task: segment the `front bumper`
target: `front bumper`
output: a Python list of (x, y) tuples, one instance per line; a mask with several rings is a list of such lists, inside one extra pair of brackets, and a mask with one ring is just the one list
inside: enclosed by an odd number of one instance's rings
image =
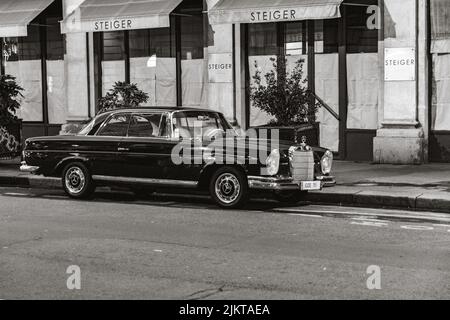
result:
[(22, 172), (31, 173), (36, 173), (40, 168), (41, 167), (33, 166), (28, 166), (26, 162), (22, 162), (20, 167), (20, 171)]
[[(249, 188), (259, 190), (284, 191), (293, 191), (302, 190), (302, 182), (293, 181), (293, 179), (289, 177), (264, 177), (250, 176), (248, 178)], [(335, 184), (335, 181), (333, 177), (322, 177), (318, 177), (315, 181), (321, 181), (321, 187), (330, 186)]]
[(323, 186), (324, 187), (328, 187), (335, 186), (336, 184), (336, 182), (335, 177), (331, 176), (317, 176), (316, 179), (317, 180), (322, 182)]

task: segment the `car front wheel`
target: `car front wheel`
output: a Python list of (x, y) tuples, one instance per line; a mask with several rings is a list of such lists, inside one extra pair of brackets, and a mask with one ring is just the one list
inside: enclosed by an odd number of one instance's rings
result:
[(240, 208), (247, 202), (249, 193), (248, 183), (244, 173), (233, 167), (224, 167), (215, 172), (210, 183), (210, 193), (215, 202), (222, 208), (229, 209)]
[(82, 163), (71, 163), (65, 167), (62, 177), (62, 182), (64, 190), (68, 196), (72, 198), (79, 199), (85, 199), (89, 197), (93, 194), (95, 190), (95, 186), (90, 173), (87, 167)]

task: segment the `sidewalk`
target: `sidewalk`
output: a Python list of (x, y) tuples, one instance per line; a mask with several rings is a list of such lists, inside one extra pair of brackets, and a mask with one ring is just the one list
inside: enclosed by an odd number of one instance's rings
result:
[[(320, 192), (309, 193), (307, 200), (316, 203), (373, 207), (381, 207), (398, 208), (422, 211), (450, 212), (450, 164), (430, 164), (418, 166), (376, 165), (365, 163), (359, 163), (340, 161), (334, 161), (334, 172), (337, 182), (335, 187), (327, 188)], [(19, 159), (5, 161), (0, 159), (0, 185), (37, 188), (61, 188), (61, 183), (59, 179), (39, 177), (19, 172)]]
[(359, 163), (340, 161), (335, 161), (334, 172), (337, 182), (337, 187), (327, 188), (321, 192), (309, 194), (309, 200), (315, 202), (348, 205), (399, 208), (422, 211), (429, 211), (450, 212), (450, 164), (428, 164), (419, 166), (409, 165), (378, 165), (366, 163)]

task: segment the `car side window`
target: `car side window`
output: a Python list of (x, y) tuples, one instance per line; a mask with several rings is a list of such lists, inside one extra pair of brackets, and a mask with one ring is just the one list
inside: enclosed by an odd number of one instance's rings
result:
[(97, 132), (97, 136), (107, 136), (120, 137), (124, 137), (127, 135), (128, 125), (129, 127), (130, 116), (127, 114), (118, 114), (120, 115), (115, 115), (109, 119), (108, 123), (102, 127), (98, 133)]
[(136, 114), (132, 116), (128, 133), (128, 137), (140, 137), (144, 138), (149, 137), (163, 137), (167, 135), (165, 131), (167, 118), (165, 114), (158, 113), (152, 114)]

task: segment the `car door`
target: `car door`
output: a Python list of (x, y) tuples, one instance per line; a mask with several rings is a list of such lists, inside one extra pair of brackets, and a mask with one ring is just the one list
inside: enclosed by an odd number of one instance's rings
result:
[(100, 176), (122, 176), (122, 164), (119, 160), (119, 148), (121, 140), (127, 135), (131, 114), (129, 113), (117, 113), (110, 116), (99, 129), (97, 133), (89, 139), (89, 145), (90, 153), (89, 158), (92, 164), (93, 175)]
[(153, 179), (175, 179), (174, 166), (171, 157), (172, 150), (176, 143), (170, 139), (169, 129), (168, 125), (169, 115), (163, 112), (146, 112), (144, 113), (135, 113), (131, 115), (129, 128), (127, 136), (120, 142), (119, 149), (119, 160), (122, 170), (126, 177)]

